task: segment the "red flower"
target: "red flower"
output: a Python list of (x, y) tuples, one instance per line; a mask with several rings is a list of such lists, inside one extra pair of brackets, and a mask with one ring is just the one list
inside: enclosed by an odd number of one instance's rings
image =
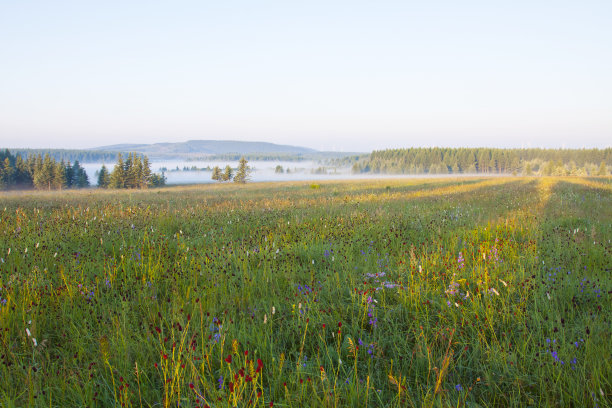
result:
[(232, 358), (231, 354), (229, 355), (225, 358), (225, 361), (229, 364), (231, 364), (232, 360)]

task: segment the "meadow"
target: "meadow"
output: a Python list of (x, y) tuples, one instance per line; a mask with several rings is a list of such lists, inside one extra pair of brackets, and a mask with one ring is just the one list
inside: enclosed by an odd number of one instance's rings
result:
[(127, 191), (12, 192), (0, 194), (0, 407), (42, 406), (53, 407), (306, 407), (609, 407), (612, 392), (610, 296), (612, 289), (612, 187), (611, 178), (484, 178), (406, 179), (213, 185)]

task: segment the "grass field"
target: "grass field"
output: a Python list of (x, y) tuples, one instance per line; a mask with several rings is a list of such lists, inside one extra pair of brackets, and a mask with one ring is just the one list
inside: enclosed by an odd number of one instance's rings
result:
[(212, 185), (144, 191), (90, 191), (54, 193), (3, 193), (0, 198), (0, 406), (195, 407), (255, 406), (472, 407), (609, 407), (611, 395), (612, 185), (609, 178), (471, 178), (271, 184)]

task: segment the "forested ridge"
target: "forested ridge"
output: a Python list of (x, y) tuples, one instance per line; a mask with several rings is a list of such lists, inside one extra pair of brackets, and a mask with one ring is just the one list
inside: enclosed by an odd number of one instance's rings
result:
[(472, 148), (420, 148), (390, 149), (374, 151), (367, 157), (356, 162), (352, 168), (354, 173), (422, 174), (459, 174), (480, 173), (489, 174), (592, 175), (604, 175), (608, 173), (608, 166), (612, 166), (612, 148), (598, 149), (542, 149), (536, 148), (520, 149)]

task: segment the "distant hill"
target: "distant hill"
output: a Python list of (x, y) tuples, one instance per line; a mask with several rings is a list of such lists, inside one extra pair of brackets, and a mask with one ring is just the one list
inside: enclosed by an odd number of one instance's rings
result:
[(207, 155), (230, 154), (276, 153), (295, 154), (303, 154), (316, 153), (317, 151), (313, 149), (303, 147), (262, 142), (229, 141), (219, 140), (191, 140), (186, 142), (170, 143), (140, 144), (121, 144), (98, 147), (91, 150), (97, 150), (123, 152), (136, 152), (146, 154), (152, 158), (167, 157), (186, 157)]

